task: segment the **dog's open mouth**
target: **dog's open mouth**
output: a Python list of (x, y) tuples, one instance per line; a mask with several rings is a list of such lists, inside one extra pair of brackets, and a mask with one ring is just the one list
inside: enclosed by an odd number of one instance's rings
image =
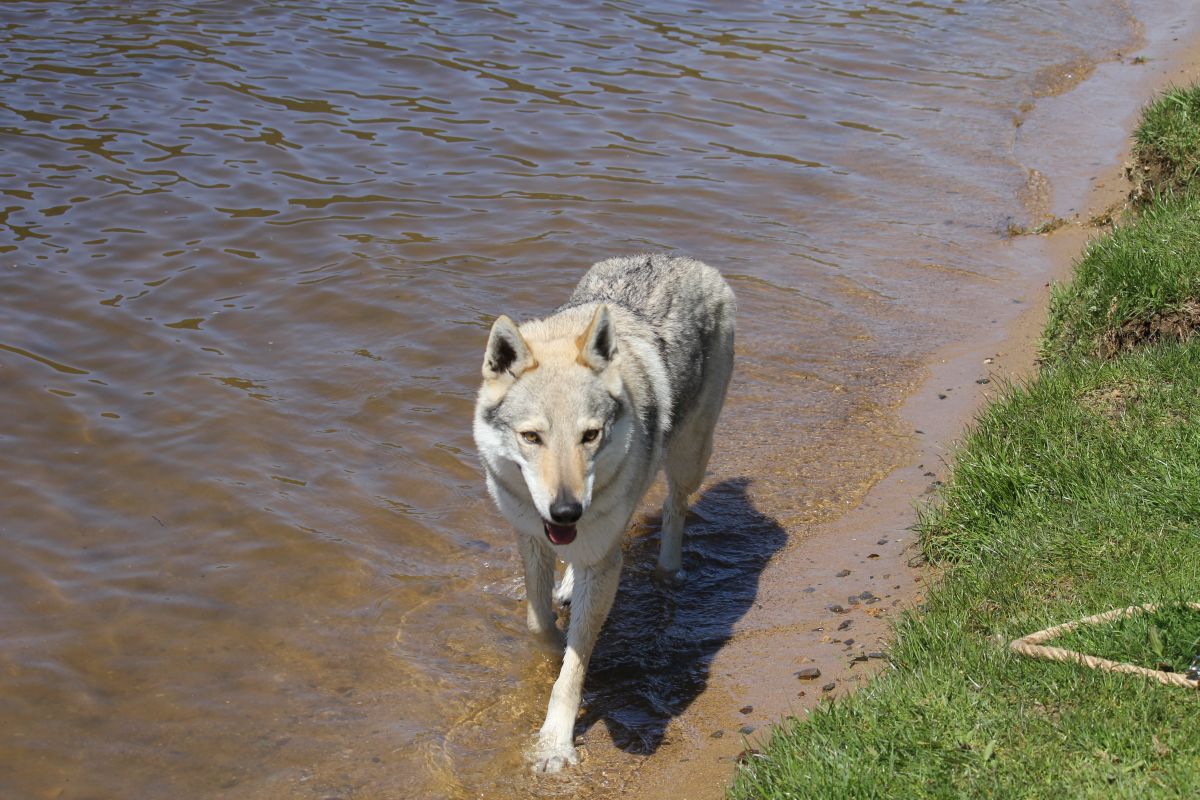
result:
[(561, 525), (544, 521), (544, 529), (547, 537), (553, 544), (560, 545), (565, 545), (570, 543), (576, 538), (576, 527), (574, 524), (566, 525)]

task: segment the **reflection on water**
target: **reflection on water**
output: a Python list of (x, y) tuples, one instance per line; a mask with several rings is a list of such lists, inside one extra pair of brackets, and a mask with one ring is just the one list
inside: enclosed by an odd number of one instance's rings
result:
[[(782, 534), (842, 507), (889, 464), (902, 443), (888, 410), (936, 342), (976, 322), (994, 280), (1019, 267), (979, 255), (1015, 215), (1026, 173), (1010, 154), (1023, 103), (1131, 40), (1129, 11), (1102, 0), (712, 4), (596, 2), (78, 2), (6, 2), (0, 11), (0, 494), (0, 624), (1, 794), (7, 797), (301, 797), (494, 795), (519, 785), (519, 746), (537, 724), (555, 665), (524, 636), (518, 561), (508, 533), (484, 500), (468, 427), (490, 315), (530, 316), (556, 307), (589, 263), (620, 252), (676, 248), (723, 268), (740, 296), (739, 363), (702, 511), (712, 517), (688, 552), (702, 574), (724, 575), (723, 552), (707, 538), (727, 519), (771, 520), (754, 558), (782, 547)], [(731, 612), (681, 671), (664, 661), (644, 689), (627, 686), (623, 643), (665, 648), (696, 614), (626, 580), (622, 617), (601, 642), (587, 719), (646, 749), (703, 684), (705, 664), (737, 621)]]

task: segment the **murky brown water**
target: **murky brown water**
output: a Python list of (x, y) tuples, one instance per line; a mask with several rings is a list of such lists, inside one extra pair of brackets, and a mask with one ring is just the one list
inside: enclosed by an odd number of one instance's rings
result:
[(519, 751), (539, 721), (555, 664), (524, 635), (518, 560), (508, 531), (486, 502), (468, 425), (490, 315), (532, 316), (557, 306), (589, 263), (615, 253), (676, 248), (723, 268), (740, 297), (739, 366), (686, 557), (692, 583), (671, 595), (645, 583), (647, 543), (633, 545), (617, 623), (605, 630), (589, 682), (585, 728), (603, 724), (621, 748), (652, 754), (666, 724), (704, 689), (708, 663), (753, 601), (761, 567), (796, 531), (852, 503), (906, 445), (890, 411), (935, 345), (983, 323), (1021, 263), (994, 257), (1008, 222), (1028, 223), (1020, 198), (1028, 176), (1012, 152), (1028, 102), (1080, 77), (1134, 39), (1132, 11), (1107, 0), (729, 4), (521, 2), (5, 2), (0, 14), (0, 796), (16, 798), (504, 797), (527, 792)]

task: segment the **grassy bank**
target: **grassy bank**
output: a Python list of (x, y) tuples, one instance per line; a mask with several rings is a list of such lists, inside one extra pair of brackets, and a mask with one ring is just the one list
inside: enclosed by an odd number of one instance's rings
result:
[[(1007, 650), (1008, 641), (1048, 626), (1113, 608), (1151, 602), (1173, 607), (1200, 597), (1200, 340), (1190, 336), (1200, 318), (1200, 127), (1200, 89), (1170, 92), (1147, 109), (1134, 139), (1140, 163), (1139, 210), (1085, 252), (1069, 285), (1055, 289), (1039, 373), (1024, 385), (1010, 387), (983, 413), (963, 443), (937, 503), (921, 515), (922, 546), (943, 574), (922, 608), (897, 622), (890, 669), (864, 689), (778, 728), (765, 753), (750, 758), (737, 774), (731, 798), (870, 797), (1188, 797), (1200, 794), (1200, 696), (1135, 677), (1020, 657)], [(1172, 611), (1112, 628), (1077, 633), (1069, 644), (1154, 668), (1162, 662), (1180, 663), (1200, 651), (1200, 615)]]

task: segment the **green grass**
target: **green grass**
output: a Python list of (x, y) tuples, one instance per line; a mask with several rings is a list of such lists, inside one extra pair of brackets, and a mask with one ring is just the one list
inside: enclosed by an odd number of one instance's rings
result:
[[(1089, 244), (1070, 283), (1053, 287), (1050, 314), (1041, 349), (1044, 359), (1077, 356), (1110, 356), (1155, 335), (1146, 326), (1166, 314), (1178, 319), (1186, 330), (1196, 314), (1200, 287), (1200, 195), (1189, 198), (1158, 200), (1149, 205), (1138, 219)], [(1156, 338), (1171, 338), (1169, 328)]]
[(1200, 345), (1155, 348), (1114, 361), (1073, 362), (1047, 369), (1030, 385), (1012, 387), (982, 417), (962, 448), (939, 506), (926, 512), (921, 525), (926, 552), (946, 569), (922, 612), (907, 615), (898, 623), (891, 669), (857, 694), (815, 710), (807, 719), (778, 729), (764, 756), (751, 759), (737, 775), (732, 798), (867, 797), (1181, 797), (1200, 793), (1200, 736), (1194, 735), (1200, 697), (1138, 678), (1021, 657), (1009, 652), (1006, 642), (1043, 628), (1113, 608), (1200, 596), (1200, 425)]
[[(923, 510), (919, 525), (924, 552), (941, 572), (922, 609), (902, 615), (896, 626), (890, 668), (861, 690), (777, 727), (766, 749), (739, 768), (729, 798), (1168, 798), (1200, 796), (1200, 695), (1140, 678), (1017, 656), (1007, 642), (1043, 628), (1115, 608), (1151, 603), (1173, 606), (1200, 598), (1200, 338), (1188, 338), (1192, 302), (1200, 297), (1200, 203), (1190, 191), (1200, 144), (1200, 125), (1187, 134), (1168, 102), (1152, 104), (1138, 135), (1161, 145), (1185, 182), (1159, 192), (1138, 217), (1087, 249), (1070, 285), (1055, 290), (1039, 374), (1026, 383), (1007, 387), (967, 434), (936, 504)], [(1167, 611), (1072, 633), (1052, 643), (1120, 661), (1185, 669), (1200, 644), (1200, 614)]]
[(1200, 86), (1173, 88), (1164, 93), (1144, 109), (1141, 120), (1134, 133), (1133, 155), (1140, 168), (1139, 172), (1142, 184), (1135, 188), (1140, 195), (1148, 198), (1167, 193), (1175, 193), (1188, 190), (1200, 174), (1200, 145), (1197, 140), (1200, 129)]
[(1153, 611), (1136, 613), (1131, 616), (1099, 626), (1085, 625), (1046, 644), (1060, 647), (1122, 663), (1177, 673), (1185, 673), (1200, 652), (1200, 612), (1187, 606), (1186, 601), (1157, 608)]

